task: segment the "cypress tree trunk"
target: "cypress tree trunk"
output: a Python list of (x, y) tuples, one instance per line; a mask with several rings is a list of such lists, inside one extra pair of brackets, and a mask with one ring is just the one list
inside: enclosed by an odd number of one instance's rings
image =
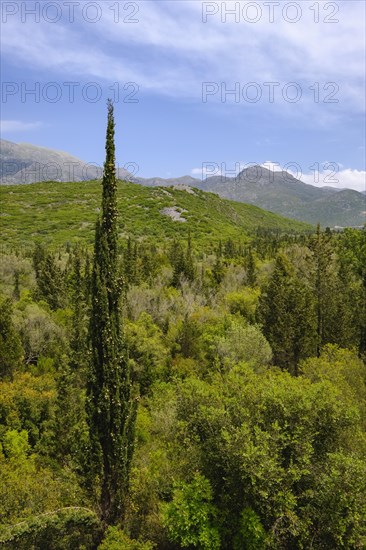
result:
[(131, 386), (127, 355), (122, 336), (120, 314), (121, 283), (118, 276), (117, 233), (117, 209), (116, 192), (117, 188), (115, 164), (114, 125), (113, 104), (108, 101), (108, 121), (106, 143), (106, 156), (103, 179), (102, 217), (97, 222), (96, 227), (94, 257), (91, 290), (91, 313), (89, 331), (91, 354), (87, 391), (87, 412), (90, 435), (91, 454), (90, 459), (91, 474), (98, 487), (101, 517), (106, 524), (118, 523), (123, 517), (127, 492), (130, 466), (133, 450), (136, 401), (131, 398)]

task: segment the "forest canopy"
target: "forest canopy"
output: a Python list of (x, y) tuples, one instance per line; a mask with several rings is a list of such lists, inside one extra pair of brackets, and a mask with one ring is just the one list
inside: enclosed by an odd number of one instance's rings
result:
[(105, 167), (94, 244), (66, 242), (55, 249), (38, 240), (34, 245), (6, 247), (0, 265), (0, 547), (6, 549), (163, 549), (195, 548), (204, 550), (275, 549), (361, 549), (366, 547), (366, 231), (349, 228), (339, 233), (319, 229), (305, 232), (265, 228), (248, 230), (245, 238), (232, 236), (213, 242), (190, 233), (166, 240), (130, 234), (120, 238), (117, 221), (125, 215), (117, 209), (114, 157), (114, 116), (109, 104)]

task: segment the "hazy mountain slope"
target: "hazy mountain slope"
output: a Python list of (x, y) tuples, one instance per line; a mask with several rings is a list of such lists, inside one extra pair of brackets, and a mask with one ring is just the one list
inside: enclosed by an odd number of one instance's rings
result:
[(190, 176), (186, 175), (181, 177), (175, 178), (170, 178), (166, 179), (157, 177), (149, 178), (140, 178), (138, 177), (134, 178), (135, 182), (142, 185), (151, 186), (167, 186), (182, 185), (194, 187), (198, 188), (201, 181)]
[[(316, 201), (314, 210), (320, 213), (321, 217), (325, 219), (332, 220), (334, 225), (344, 226), (351, 225), (349, 222), (354, 219), (356, 223), (352, 224), (362, 226), (366, 221), (366, 198), (363, 194), (351, 189), (345, 189), (334, 194), (330, 197), (325, 198), (321, 198)], [(312, 217), (312, 212), (308, 210), (306, 214), (307, 220), (311, 223), (316, 223), (314, 214)]]
[(198, 187), (207, 191), (215, 192), (221, 196), (233, 200), (249, 203), (294, 219), (299, 219), (313, 224), (319, 222), (324, 226), (359, 226), (365, 223), (366, 200), (364, 194), (351, 190), (340, 190), (329, 187), (317, 187), (303, 183), (286, 172), (272, 172), (262, 167), (254, 167), (243, 171), (235, 178), (228, 178), (217, 176), (204, 180)]
[[(174, 238), (187, 238), (189, 230), (194, 239), (202, 246), (225, 239), (245, 240), (249, 234), (259, 228), (289, 232), (311, 230), (310, 226), (297, 221), (289, 220), (251, 205), (237, 203), (222, 199), (217, 195), (190, 188), (186, 191), (175, 188), (159, 187), (152, 188), (127, 182), (118, 182), (118, 202), (120, 213), (120, 234), (122, 238), (131, 235), (137, 238), (162, 241)], [(39, 239), (53, 247), (78, 240), (89, 244), (93, 244), (95, 223), (101, 200), (101, 187), (98, 181), (59, 184), (55, 182), (37, 183), (29, 185), (1, 186), (2, 201), (1, 221), (3, 244), (11, 246), (19, 245), (30, 246)], [(185, 221), (174, 221), (170, 215), (177, 211)]]
[[(0, 140), (0, 183), (5, 184), (24, 184), (42, 181), (59, 181), (63, 182), (72, 181), (83, 181), (93, 179), (99, 179), (102, 175), (102, 168), (87, 163), (67, 153), (33, 145), (24, 143), (17, 144), (6, 140)], [(130, 179), (129, 173), (123, 169), (118, 169), (118, 176), (122, 178)]]

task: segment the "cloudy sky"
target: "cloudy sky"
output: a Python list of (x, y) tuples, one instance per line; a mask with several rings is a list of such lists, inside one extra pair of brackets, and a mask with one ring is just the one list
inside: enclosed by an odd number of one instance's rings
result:
[(2, 0), (2, 32), (2, 138), (17, 142), (26, 142), (66, 151), (88, 162), (102, 163), (104, 154), (105, 102), (109, 96), (115, 101), (117, 132), (117, 158), (120, 166), (138, 165), (138, 175), (170, 177), (188, 174), (200, 177), (206, 175), (203, 166), (230, 175), (249, 163), (274, 163), (275, 169), (284, 167), (308, 183), (365, 189), (365, 30), (365, 3), (357, 0), (325, 1), (202, 2), (198, 0), (90, 1), (19, 2)]

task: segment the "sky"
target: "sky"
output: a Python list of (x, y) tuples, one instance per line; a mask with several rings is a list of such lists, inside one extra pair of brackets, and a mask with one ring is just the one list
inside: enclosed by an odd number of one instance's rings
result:
[(107, 99), (111, 98), (115, 105), (117, 162), (141, 177), (174, 177), (189, 175), (199, 178), (220, 173), (230, 177), (249, 164), (269, 165), (275, 170), (286, 169), (307, 183), (320, 186), (348, 187), (361, 191), (365, 189), (365, 3), (361, 0), (316, 1), (300, 0), (296, 2), (279, 1), (203, 2), (198, 0), (92, 1), (1, 1), (1, 50), (2, 54), (1, 137), (10, 141), (29, 143), (68, 152), (85, 161), (103, 165)]

